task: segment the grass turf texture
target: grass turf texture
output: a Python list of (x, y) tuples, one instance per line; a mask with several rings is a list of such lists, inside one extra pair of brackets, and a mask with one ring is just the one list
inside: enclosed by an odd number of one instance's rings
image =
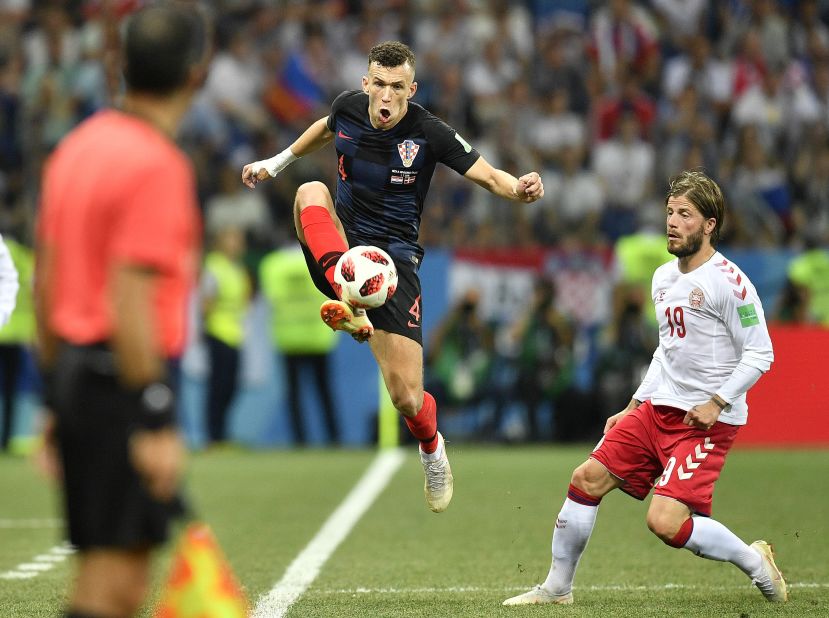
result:
[[(291, 608), (287, 616), (430, 616), (464, 617), (565, 615), (575, 616), (829, 616), (829, 498), (818, 486), (829, 474), (829, 451), (734, 451), (729, 457), (715, 494), (714, 515), (748, 543), (760, 537), (775, 543), (779, 563), (792, 587), (787, 606), (769, 605), (736, 568), (668, 548), (648, 532), (644, 522), (646, 506), (616, 491), (603, 501), (594, 533), (576, 576), (573, 607), (500, 607), (501, 601), (543, 580), (549, 567), (551, 530), (573, 467), (585, 459), (590, 447), (485, 448), (448, 444), (456, 482), (455, 499), (446, 514), (430, 513), (422, 499), (422, 474), (415, 448), (410, 448), (403, 467), (333, 555), (305, 594)], [(373, 457), (374, 452), (316, 450), (261, 452), (227, 450), (194, 455), (190, 466), (188, 491), (201, 516), (209, 522), (252, 603), (271, 588), (361, 476)], [(24, 459), (0, 458), (0, 520), (45, 519), (57, 516), (57, 500), (49, 486), (38, 479)], [(0, 618), (55, 616), (61, 606), (71, 563), (66, 562), (29, 580), (0, 580)], [(20, 528), (0, 526), (0, 574), (60, 543), (60, 528)], [(157, 579), (164, 576), (166, 556), (159, 561)]]

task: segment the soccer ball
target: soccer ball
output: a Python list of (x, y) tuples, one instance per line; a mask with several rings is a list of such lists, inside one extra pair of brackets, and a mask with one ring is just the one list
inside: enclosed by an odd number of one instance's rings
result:
[(380, 248), (372, 246), (356, 246), (347, 250), (340, 258), (335, 267), (334, 280), (335, 290), (343, 301), (354, 307), (370, 309), (379, 307), (392, 297), (397, 287), (397, 274), (395, 265), (390, 256)]

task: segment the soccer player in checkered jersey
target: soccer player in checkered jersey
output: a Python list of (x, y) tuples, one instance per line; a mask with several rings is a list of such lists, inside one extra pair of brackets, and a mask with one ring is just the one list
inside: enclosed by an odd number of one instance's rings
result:
[[(330, 114), (312, 124), (289, 148), (272, 158), (243, 166), (242, 181), (249, 187), (276, 174), (293, 161), (334, 141), (338, 162), (336, 203), (324, 183), (312, 182), (299, 186), (294, 205), (295, 228), (316, 286), (331, 299), (321, 307), (322, 319), (334, 329), (346, 331), (359, 341), (368, 340), (395, 408), (402, 414), (413, 436), (420, 441), (420, 454), (426, 476), (425, 491), (428, 506), (437, 513), (447, 509), (453, 493), (453, 479), (441, 435), (437, 429), (435, 398), (424, 390), (420, 284), (417, 273), (425, 251), (417, 242), (422, 209), (436, 163), (440, 162), (498, 196), (515, 201), (530, 203), (544, 196), (540, 175), (534, 171), (518, 178), (493, 167), (453, 129), (411, 100), (417, 89), (414, 53), (401, 42), (384, 42), (369, 51), (367, 75), (362, 78), (362, 89), (341, 93), (333, 103)], [(385, 249), (394, 260), (399, 276), (395, 295), (380, 308), (367, 311), (351, 307), (338, 298), (333, 277), (336, 261), (349, 246), (374, 245)]]
[(659, 344), (646, 375), (627, 407), (607, 420), (604, 436), (586, 462), (576, 468), (552, 536), (552, 565), (544, 583), (525, 593), (506, 600), (503, 605), (570, 604), (573, 600), (571, 589), (576, 567), (589, 539), (601, 499), (616, 487), (641, 501), (654, 489), (646, 520), (650, 530), (669, 546), (687, 549), (706, 559), (731, 562), (747, 575), (769, 601), (787, 601), (787, 588), (768, 543), (760, 540), (748, 545), (721, 523), (710, 517), (714, 485), (739, 428), (747, 422), (746, 392), (772, 364), (773, 353), (761, 303), (752, 284), (737, 266), (715, 249), (724, 217), (724, 199), (716, 183), (699, 171), (685, 171), (672, 180), (666, 199), (668, 251), (677, 258), (657, 268), (652, 280), (652, 297), (659, 322)]

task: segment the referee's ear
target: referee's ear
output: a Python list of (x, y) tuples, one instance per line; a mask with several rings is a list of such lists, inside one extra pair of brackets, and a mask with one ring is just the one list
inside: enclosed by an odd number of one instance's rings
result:
[(418, 85), (416, 81), (412, 82), (411, 86), (409, 88), (409, 92), (407, 95), (407, 99), (411, 99), (414, 95), (416, 92)]

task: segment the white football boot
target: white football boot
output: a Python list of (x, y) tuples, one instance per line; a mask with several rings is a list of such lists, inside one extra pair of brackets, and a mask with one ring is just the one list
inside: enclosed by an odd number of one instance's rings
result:
[(322, 319), (330, 328), (348, 333), (358, 342), (366, 342), (374, 333), (374, 328), (368, 318), (365, 310), (351, 307), (348, 303), (338, 300), (326, 300), (320, 308), (320, 315)]
[(573, 603), (573, 597), (571, 592), (563, 595), (555, 595), (549, 592), (539, 584), (532, 589), (522, 594), (506, 599), (501, 605), (508, 606), (530, 605), (545, 604), (557, 604), (568, 605)]
[(420, 457), (425, 474), (424, 492), (428, 506), (434, 512), (441, 512), (446, 510), (453, 496), (453, 477), (446, 453), (443, 436), (438, 431), (438, 447), (434, 453), (427, 454), (420, 450)]
[(761, 576), (752, 580), (768, 601), (773, 602), (786, 602), (788, 598), (787, 586), (781, 572), (775, 564), (773, 548), (770, 544), (763, 540), (759, 540), (752, 543), (750, 547), (759, 553), (763, 561), (763, 572)]

